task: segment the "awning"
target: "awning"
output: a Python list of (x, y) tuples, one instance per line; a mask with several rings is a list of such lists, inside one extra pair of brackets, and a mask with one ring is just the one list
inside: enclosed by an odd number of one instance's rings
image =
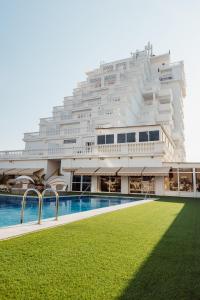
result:
[(144, 168), (145, 167), (124, 167), (120, 169), (118, 173), (119, 176), (141, 176), (142, 172)]
[(7, 169), (5, 169), (1, 168), (0, 171), (0, 175), (3, 175)]
[(4, 174), (7, 175), (18, 175), (20, 170), (21, 170), (23, 169), (14, 168), (10, 169), (12, 168), (8, 169), (5, 169), (5, 170)]
[(64, 168), (66, 167), (62, 168), (62, 171), (67, 172), (73, 172), (77, 170), (79, 168)]
[(96, 171), (95, 174), (96, 175), (101, 176), (105, 176), (103, 175), (108, 176), (115, 176), (117, 172), (120, 168), (118, 167), (104, 167), (106, 168), (101, 168)]
[(170, 168), (171, 167), (147, 167), (143, 170), (142, 175), (145, 176), (168, 176)]
[(20, 175), (28, 175), (26, 176), (32, 175), (37, 172), (45, 170), (43, 169), (39, 168), (41, 169), (35, 168), (28, 168), (26, 169), (22, 169), (17, 173)]
[(98, 168), (96, 167), (92, 167), (94, 168), (80, 168), (77, 170), (75, 170), (74, 175), (93, 175), (97, 174), (95, 172)]
[(0, 169), (0, 174), (11, 175), (32, 175), (36, 172), (43, 170), (44, 169), (39, 168), (41, 169), (35, 168), (8, 168), (6, 169)]

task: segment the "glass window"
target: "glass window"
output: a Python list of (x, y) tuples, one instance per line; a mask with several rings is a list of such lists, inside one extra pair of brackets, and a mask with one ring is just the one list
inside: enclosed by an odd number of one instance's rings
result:
[(149, 131), (149, 141), (158, 141), (159, 139), (159, 130), (155, 130), (153, 131)]
[(73, 182), (72, 185), (72, 191), (81, 191), (81, 183), (75, 182)]
[(117, 137), (117, 142), (120, 143), (125, 143), (126, 141), (126, 136), (123, 132), (122, 134), (118, 134)]
[(139, 142), (144, 142), (148, 141), (148, 131), (144, 132), (139, 132)]
[(128, 143), (135, 142), (135, 133), (133, 132), (131, 133), (127, 133), (127, 141)]
[(62, 143), (67, 144), (76, 143), (76, 139), (67, 139), (69, 140), (64, 140), (64, 142)]
[(129, 177), (129, 192), (132, 193), (141, 193), (141, 177), (135, 176), (133, 177)]
[(121, 179), (122, 178), (118, 177), (111, 176), (110, 179), (110, 192), (121, 192)]
[(184, 191), (191, 192), (193, 191), (193, 174), (191, 173), (179, 173), (179, 183), (180, 191)]
[(141, 190), (142, 188), (142, 193), (147, 193), (154, 194), (155, 192), (155, 177), (151, 176), (143, 176), (142, 179)]
[(81, 176), (79, 175), (73, 175), (73, 180), (71, 181), (76, 182), (81, 182)]
[(167, 176), (164, 178), (164, 182), (165, 190), (176, 191), (178, 191), (178, 176), (177, 169), (170, 169), (169, 174), (169, 176)]
[(129, 192), (132, 193), (145, 193), (154, 194), (155, 192), (155, 177), (151, 176), (145, 176), (141, 177), (139, 176), (135, 176), (133, 177), (129, 177)]
[(106, 135), (106, 144), (113, 144), (114, 142), (114, 134), (110, 134), (112, 135)]
[(114, 74), (110, 75), (108, 75), (104, 77), (104, 84), (106, 85), (110, 85), (115, 83), (116, 81), (116, 75)]
[(101, 176), (100, 179), (100, 184), (101, 192), (109, 192), (109, 177), (107, 176)]
[[(199, 192), (200, 192), (200, 173), (196, 173), (196, 191)], [(200, 170), (199, 168), (198, 170)]]
[(193, 169), (191, 168), (179, 168), (179, 172), (187, 173), (188, 172), (192, 173), (193, 171)]
[(82, 178), (83, 183), (84, 182), (89, 182), (87, 183), (91, 182), (91, 176), (85, 176), (85, 174)]
[(101, 192), (121, 192), (121, 177), (111, 176), (101, 176), (100, 179), (100, 184)]
[(84, 176), (74, 175), (72, 179), (72, 191), (91, 191), (91, 176)]
[(100, 135), (98, 136), (97, 137), (97, 144), (105, 144), (105, 135)]

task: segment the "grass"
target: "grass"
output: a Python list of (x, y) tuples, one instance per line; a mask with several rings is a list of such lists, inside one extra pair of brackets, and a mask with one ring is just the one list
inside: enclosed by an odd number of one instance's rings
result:
[(175, 300), (196, 300), (200, 298), (200, 201), (196, 199), (170, 199), (166, 198), (155, 202), (114, 212), (52, 229), (1, 242), (0, 247), (0, 300), (17, 299), (44, 299), (107, 300), (114, 299), (123, 300), (127, 299), (140, 300)]

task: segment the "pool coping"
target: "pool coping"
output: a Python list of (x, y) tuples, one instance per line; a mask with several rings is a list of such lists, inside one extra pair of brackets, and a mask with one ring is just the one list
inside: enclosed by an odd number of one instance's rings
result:
[(140, 205), (151, 202), (155, 200), (157, 200), (157, 198), (149, 198), (151, 199), (138, 200), (134, 202), (122, 204), (106, 207), (95, 209), (90, 210), (82, 212), (71, 214), (60, 216), (56, 222), (54, 218), (43, 219), (41, 224), (40, 225), (35, 222), (31, 222), (0, 228), (0, 240), (5, 240), (16, 237), (24, 235), (30, 233), (40, 231), (46, 229), (55, 227), (67, 224), (99, 215), (127, 208)]

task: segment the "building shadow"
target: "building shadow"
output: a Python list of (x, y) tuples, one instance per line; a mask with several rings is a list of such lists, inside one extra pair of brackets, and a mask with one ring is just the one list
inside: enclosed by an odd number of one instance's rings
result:
[[(154, 249), (151, 254), (143, 264), (137, 273), (130, 281), (128, 285), (117, 300), (159, 300), (195, 300), (200, 299), (200, 202), (196, 199), (179, 199), (173, 202), (184, 202), (184, 206), (174, 221)], [(168, 201), (172, 202), (172, 200), (164, 198), (156, 201)]]

